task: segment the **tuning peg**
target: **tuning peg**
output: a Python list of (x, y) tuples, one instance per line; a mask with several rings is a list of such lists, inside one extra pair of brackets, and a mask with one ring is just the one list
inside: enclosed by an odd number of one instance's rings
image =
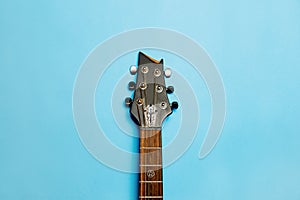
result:
[(168, 94), (172, 94), (174, 91), (174, 87), (172, 86), (168, 86), (166, 90), (166, 91)]
[(137, 71), (137, 66), (133, 65), (132, 65), (129, 70), (131, 75), (135, 75)]
[(128, 88), (130, 90), (135, 90), (136, 85), (135, 82), (131, 81), (130, 83), (129, 81)]
[(166, 68), (164, 72), (166, 78), (167, 78), (171, 77), (172, 71), (170, 68)]
[(125, 103), (126, 107), (130, 107), (133, 101), (130, 97), (128, 97), (125, 99)]
[(178, 109), (178, 105), (179, 107), (178, 102), (174, 101), (173, 103), (172, 101), (171, 108), (172, 110), (177, 109)]

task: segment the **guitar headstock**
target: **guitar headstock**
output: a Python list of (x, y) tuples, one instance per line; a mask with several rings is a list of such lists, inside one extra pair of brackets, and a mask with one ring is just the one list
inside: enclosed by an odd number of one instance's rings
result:
[(164, 120), (167, 116), (171, 114), (173, 110), (178, 108), (178, 103), (174, 102), (170, 104), (167, 93), (171, 94), (174, 90), (173, 86), (166, 87), (165, 82), (165, 77), (171, 77), (171, 70), (169, 69), (164, 70), (163, 60), (158, 61), (140, 52), (139, 51), (138, 62), (138, 67), (134, 66), (131, 66), (130, 71), (132, 75), (136, 74), (136, 83), (130, 82), (128, 86), (130, 90), (134, 90), (134, 99), (126, 98), (125, 101), (126, 105), (130, 107), (131, 116), (134, 122), (141, 127), (147, 127), (149, 128), (154, 127), (158, 128), (161, 127)]

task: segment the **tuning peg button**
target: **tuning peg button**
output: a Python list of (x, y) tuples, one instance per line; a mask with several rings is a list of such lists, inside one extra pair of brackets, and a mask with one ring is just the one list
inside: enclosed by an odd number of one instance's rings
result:
[(164, 72), (166, 78), (167, 78), (171, 77), (172, 73), (172, 70), (170, 68), (166, 68)]
[(126, 107), (130, 107), (133, 101), (130, 97), (128, 97), (125, 99), (125, 103)]
[(172, 94), (174, 91), (174, 87), (172, 86), (168, 86), (166, 90), (166, 91), (168, 94)]
[(177, 109), (178, 109), (179, 105), (178, 106), (178, 102), (174, 101), (173, 103), (172, 101), (171, 108), (172, 110)]
[(137, 71), (137, 66), (133, 65), (132, 65), (129, 70), (131, 75), (135, 75)]
[(131, 81), (130, 83), (129, 81), (128, 88), (130, 90), (135, 90), (136, 86), (135, 82)]

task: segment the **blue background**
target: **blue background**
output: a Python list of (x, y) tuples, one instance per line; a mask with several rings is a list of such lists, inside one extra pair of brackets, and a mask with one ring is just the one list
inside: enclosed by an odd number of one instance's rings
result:
[(97, 45), (112, 35), (131, 29), (151, 26), (173, 29), (190, 36), (205, 48), (216, 64), (223, 78), (227, 97), (227, 116), (222, 136), (213, 152), (205, 159), (199, 160), (198, 155), (203, 136), (198, 136), (189, 150), (173, 165), (165, 169), (164, 178), (165, 199), (217, 199), (227, 200), (254, 199), (283, 199), (296, 200), (300, 199), (300, 127), (299, 82), (300, 42), (300, 0), (275, 1), (222, 1), (218, 0), (206, 1), (188, 1), (182, 2), (171, 0), (145, 2), (141, 1), (33, 1), (1, 0), (0, 5), (0, 172), (0, 199), (136, 199), (136, 175), (119, 172), (102, 165), (89, 154), (81, 143), (74, 125), (72, 113), (72, 94), (75, 78), (81, 64), (91, 50)]

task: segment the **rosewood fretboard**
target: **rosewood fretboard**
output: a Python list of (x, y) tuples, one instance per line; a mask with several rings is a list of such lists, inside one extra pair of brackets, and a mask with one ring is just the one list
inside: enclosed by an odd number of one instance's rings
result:
[(162, 150), (161, 129), (145, 130), (144, 131), (141, 127), (140, 132), (140, 164), (139, 187), (139, 200), (163, 200), (163, 186), (162, 165)]

